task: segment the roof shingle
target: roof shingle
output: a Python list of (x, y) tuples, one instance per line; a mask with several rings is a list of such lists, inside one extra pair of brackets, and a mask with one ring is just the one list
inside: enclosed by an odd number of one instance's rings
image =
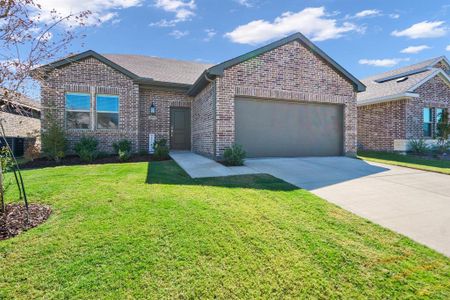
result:
[(105, 57), (120, 66), (126, 69), (140, 77), (152, 79), (156, 81), (185, 84), (193, 84), (204, 71), (214, 65), (187, 61), (183, 61), (149, 56), (139, 55), (107, 54), (101, 54)]

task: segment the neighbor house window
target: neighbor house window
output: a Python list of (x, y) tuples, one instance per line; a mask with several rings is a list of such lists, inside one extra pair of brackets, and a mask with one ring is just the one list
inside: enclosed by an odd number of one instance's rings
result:
[(74, 93), (68, 93), (65, 95), (66, 101), (66, 128), (71, 129), (89, 129), (91, 124), (91, 116), (90, 111), (91, 99), (90, 94)]
[(424, 137), (432, 137), (432, 109), (430, 108), (424, 108), (423, 111), (423, 133)]
[(97, 129), (117, 129), (119, 124), (119, 97), (112, 95), (97, 95), (96, 98), (97, 123)]

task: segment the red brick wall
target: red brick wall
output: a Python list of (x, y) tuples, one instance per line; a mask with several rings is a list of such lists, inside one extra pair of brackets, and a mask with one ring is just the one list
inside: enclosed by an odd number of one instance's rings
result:
[[(275, 96), (284, 92), (290, 100), (327, 102), (345, 105), (344, 112), (345, 133), (344, 152), (349, 155), (356, 153), (356, 95), (351, 83), (320, 58), (298, 41), (287, 44), (231, 67), (224, 72), (224, 76), (217, 79), (216, 120), (216, 156), (221, 156), (225, 148), (231, 145), (234, 141), (234, 99), (237, 89), (245, 90), (245, 88), (252, 89), (249, 94), (267, 94)], [(290, 96), (289, 92), (296, 93), (295, 97)]]
[(112, 143), (125, 138), (132, 141), (133, 145), (133, 150), (137, 151), (139, 147), (138, 134), (139, 87), (130, 78), (102, 63), (94, 58), (87, 58), (78, 62), (67, 65), (50, 73), (47, 79), (41, 84), (42, 124), (42, 130), (46, 130), (46, 124), (45, 119), (49, 110), (53, 111), (58, 123), (64, 128), (65, 124), (65, 92), (82, 92), (91, 94), (91, 101), (93, 101), (93, 96), (98, 93), (117, 95), (119, 96), (119, 129), (115, 130), (70, 129), (66, 130), (69, 142), (71, 148), (83, 136), (93, 136), (99, 140), (99, 150), (109, 152), (113, 151), (112, 147)]
[(427, 107), (442, 108), (446, 108), (450, 110), (450, 86), (441, 76), (436, 76), (413, 92), (420, 94), (420, 97), (410, 101), (407, 106), (407, 139), (414, 139), (423, 138), (423, 108)]
[(196, 96), (192, 103), (192, 148), (194, 152), (210, 157), (214, 157), (214, 134), (215, 118), (214, 114), (215, 110), (215, 97), (216, 95), (215, 82), (212, 82)]
[[(140, 150), (147, 150), (149, 141), (149, 133), (154, 133), (157, 140), (165, 138), (170, 146), (170, 107), (191, 107), (192, 98), (187, 96), (186, 92), (174, 90), (153, 88), (154, 87), (141, 87), (139, 92), (140, 96), (139, 121), (139, 132)], [(153, 102), (156, 108), (156, 116), (150, 116), (149, 110), (152, 102)]]
[(394, 151), (394, 139), (406, 139), (406, 107), (409, 100), (399, 100), (395, 101), (382, 103), (363, 106), (358, 107), (358, 128), (358, 148), (362, 150), (391, 151)]

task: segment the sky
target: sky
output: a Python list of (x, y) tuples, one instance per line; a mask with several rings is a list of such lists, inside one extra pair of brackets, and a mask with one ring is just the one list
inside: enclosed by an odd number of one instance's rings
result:
[(93, 15), (81, 32), (87, 35), (82, 41), (76, 40), (69, 50), (74, 53), (90, 50), (103, 53), (138, 54), (210, 63), (219, 63), (296, 32), (302, 32), (331, 57), (358, 78), (362, 78), (426, 59), (443, 55), (450, 57), (450, 2), (438, 0), (427, 1), (417, 0), (379, 0), (375, 1), (365, 0), (226, 0), (38, 0), (45, 11), (53, 8), (63, 14), (89, 9)]

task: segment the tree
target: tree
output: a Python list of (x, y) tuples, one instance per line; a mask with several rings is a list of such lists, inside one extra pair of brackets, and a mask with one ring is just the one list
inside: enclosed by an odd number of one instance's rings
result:
[[(33, 83), (46, 75), (37, 71), (37, 67), (61, 56), (75, 39), (80, 37), (76, 28), (84, 25), (91, 13), (87, 11), (63, 16), (54, 10), (49, 13), (45, 11), (45, 17), (40, 5), (34, 0), (0, 0), (0, 43), (1, 47), (0, 58), (0, 84), (2, 88), (0, 92), (0, 103), (2, 110), (7, 109), (21, 115), (25, 114), (21, 107), (16, 104), (15, 100), (20, 92), (26, 92)], [(24, 199), (27, 206), (25, 189), (17, 162), (5, 138), (5, 133), (3, 129), (3, 122), (0, 118), (0, 135), (12, 158), (14, 172), (20, 194)], [(4, 196), (4, 189), (0, 187), (1, 196)], [(33, 80), (31, 75), (33, 72)]]

